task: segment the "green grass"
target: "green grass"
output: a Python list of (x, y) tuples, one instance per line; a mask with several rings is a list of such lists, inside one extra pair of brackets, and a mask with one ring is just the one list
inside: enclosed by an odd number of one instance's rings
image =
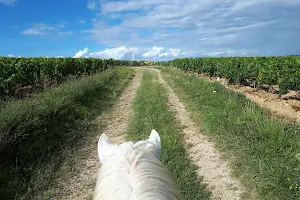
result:
[(204, 185), (198, 177), (196, 171), (197, 168), (189, 162), (186, 151), (183, 144), (183, 139), (181, 133), (181, 129), (178, 125), (178, 123), (175, 119), (173, 114), (169, 109), (167, 102), (166, 89), (157, 82), (154, 82), (155, 77), (154, 72), (144, 71), (141, 87), (137, 90), (137, 95), (134, 101), (134, 115), (127, 132), (128, 136), (128, 140), (134, 141), (147, 139), (149, 136), (152, 129), (157, 130), (161, 137), (162, 143), (162, 149), (161, 160), (172, 173), (176, 182), (182, 191), (185, 199), (189, 200), (208, 199), (210, 194), (210, 193), (206, 191)]
[(265, 200), (285, 200), (300, 199), (300, 128), (299, 124), (292, 123), (285, 123), (277, 119), (267, 119), (268, 112), (262, 109), (248, 99), (242, 94), (226, 89), (218, 83), (212, 83), (204, 80), (193, 75), (186, 75), (180, 71), (167, 68), (162, 68), (163, 75), (173, 88), (183, 102), (185, 103), (192, 114), (192, 118), (205, 133), (215, 140), (220, 150), (231, 156), (231, 163), (235, 176), (241, 179), (248, 190), (248, 200), (253, 192), (255, 198)]
[(86, 134), (94, 128), (90, 123), (93, 118), (112, 105), (118, 95), (129, 81), (133, 74), (133, 70), (129, 68), (118, 68), (115, 70), (111, 70), (78, 80), (69, 82), (58, 87), (42, 93), (33, 98), (23, 100), (6, 104), (0, 111), (0, 199), (32, 199), (36, 196), (42, 194), (49, 186), (53, 173), (64, 159), (64, 153), (66, 149), (71, 148)]

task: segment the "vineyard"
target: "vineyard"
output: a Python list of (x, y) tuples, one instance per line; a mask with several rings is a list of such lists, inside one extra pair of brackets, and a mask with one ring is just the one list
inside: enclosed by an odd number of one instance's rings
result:
[(294, 56), (285, 56), (283, 57), (237, 57), (215, 58), (181, 58), (170, 61), (157, 62), (141, 61), (134, 61), (107, 59), (83, 58), (16, 58), (0, 57), (0, 97), (9, 96), (23, 97), (22, 90), (30, 90), (31, 92), (40, 91), (54, 84), (58, 84), (64, 81), (69, 77), (73, 77), (77, 78), (83, 76), (94, 74), (98, 72), (104, 71), (113, 66), (152, 66), (158, 63), (165, 66), (173, 66), (184, 71), (201, 73), (210, 76), (216, 76), (228, 79), (230, 83), (245, 84), (259, 86), (264, 84), (269, 86), (278, 85), (280, 89), (279, 93), (283, 94), (290, 90), (300, 90), (300, 57)]
[[(147, 132), (154, 127), (159, 130), (164, 139), (162, 160), (172, 172), (186, 199), (208, 199), (216, 195), (231, 194), (223, 178), (228, 176), (215, 171), (222, 162), (216, 160), (206, 144), (205, 135), (209, 136), (223, 154), (233, 156), (232, 164), (225, 168), (226, 174), (232, 167), (235, 178), (241, 180), (249, 199), (292, 199), (300, 199), (299, 159), (300, 142), (299, 124), (270, 116), (272, 113), (263, 109), (243, 95), (228, 89), (217, 82), (198, 78), (196, 74), (207, 76), (225, 78), (234, 84), (251, 84), (255, 87), (279, 85), (281, 94), (291, 90), (300, 91), (300, 57), (287, 56), (285, 57), (237, 57), (215, 58), (181, 58), (165, 62), (116, 60), (112, 59), (80, 58), (14, 58), (0, 57), (0, 99), (8, 100), (0, 106), (0, 199), (54, 199), (88, 199), (86, 198), (59, 198), (60, 192), (88, 195), (92, 185), (94, 170), (92, 160), (98, 163), (94, 158), (94, 139), (98, 138), (100, 130), (115, 133), (117, 138), (126, 133), (131, 140), (139, 140)], [(36, 95), (32, 98), (19, 98), (18, 91), (29, 88)], [(139, 66), (159, 66), (167, 66), (154, 69)], [(53, 181), (55, 177), (61, 177), (63, 181)], [(55, 89), (45, 89), (51, 86), (53, 81)], [(196, 169), (205, 169), (204, 165), (208, 171), (201, 171)], [(12, 100), (15, 96), (22, 100)], [(236, 194), (236, 184), (232, 192)], [(67, 180), (74, 180), (76, 184)], [(36, 89), (40, 87), (41, 93)], [(57, 174), (58, 169), (63, 170)]]
[(131, 61), (107, 59), (83, 58), (16, 58), (0, 57), (0, 97), (7, 96), (11, 96), (24, 97), (23, 93), (28, 91), (33, 92), (42, 90), (54, 84), (58, 84), (64, 81), (70, 76), (77, 77), (89, 75), (104, 71), (113, 66), (130, 66), (153, 65), (155, 62), (141, 61)]
[(245, 84), (261, 85), (265, 84), (270, 86), (275, 85), (279, 85), (279, 93), (283, 94), (290, 90), (300, 90), (300, 56), (284, 56), (282, 57), (237, 57), (215, 58), (181, 58), (165, 62), (160, 62), (160, 65), (169, 66), (173, 66), (184, 71), (202, 73), (209, 76), (216, 76), (228, 79), (230, 83)]

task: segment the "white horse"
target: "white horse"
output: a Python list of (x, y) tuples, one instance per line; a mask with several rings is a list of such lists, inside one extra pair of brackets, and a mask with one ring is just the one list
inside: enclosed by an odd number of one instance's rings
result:
[(119, 145), (111, 144), (104, 132), (99, 139), (98, 144), (98, 153), (100, 161), (102, 165), (99, 171), (93, 197), (94, 200), (179, 200), (183, 199), (182, 195), (175, 183), (170, 172), (166, 168), (158, 159), (161, 152), (161, 142), (159, 134), (153, 129), (148, 140), (140, 141), (135, 143), (131, 142), (126, 142)]

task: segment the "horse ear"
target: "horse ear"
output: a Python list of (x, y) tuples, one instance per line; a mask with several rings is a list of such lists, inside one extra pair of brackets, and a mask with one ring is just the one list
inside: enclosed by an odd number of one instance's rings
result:
[(100, 162), (103, 163), (103, 161), (107, 154), (108, 154), (109, 148), (106, 148), (110, 146), (110, 142), (108, 138), (104, 132), (100, 137), (98, 141), (98, 154)]
[(156, 130), (154, 129), (152, 129), (151, 133), (148, 140), (152, 142), (156, 142), (160, 143), (161, 141), (160, 142), (160, 137)]
[(156, 158), (160, 158), (159, 157), (161, 153), (161, 142), (160, 137), (156, 130), (152, 129), (151, 133), (148, 140), (155, 144), (156, 148), (154, 153)]
[(100, 137), (98, 143), (98, 147), (100, 143), (100, 145), (109, 145), (110, 143), (109, 139), (108, 138), (104, 132)]

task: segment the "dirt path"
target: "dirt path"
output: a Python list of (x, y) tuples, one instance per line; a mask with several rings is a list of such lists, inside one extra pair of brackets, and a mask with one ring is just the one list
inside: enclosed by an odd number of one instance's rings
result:
[(183, 129), (184, 138), (186, 144), (190, 144), (193, 146), (191, 148), (187, 148), (188, 153), (190, 158), (195, 165), (199, 166), (199, 170), (197, 172), (199, 176), (204, 178), (204, 183), (208, 184), (208, 188), (212, 193), (211, 199), (218, 200), (236, 200), (241, 199), (240, 196), (243, 192), (243, 186), (239, 181), (232, 177), (228, 163), (222, 159), (220, 153), (214, 148), (214, 144), (209, 141), (208, 137), (201, 134), (195, 123), (190, 119), (189, 114), (171, 87), (166, 83), (161, 74), (159, 70), (155, 70), (157, 73), (160, 82), (167, 89), (169, 102), (171, 108), (174, 112), (176, 118), (184, 128)]
[[(116, 143), (120, 143), (124, 141), (124, 133), (126, 130), (130, 119), (133, 113), (132, 104), (136, 92), (140, 85), (142, 72), (138, 68), (131, 84), (125, 89), (117, 101), (114, 107), (107, 112), (96, 118), (95, 123), (99, 124), (98, 130), (88, 138), (84, 144), (76, 149), (76, 154), (74, 158), (69, 158), (74, 160), (73, 162), (72, 170), (62, 170), (63, 173), (68, 172), (68, 174), (63, 174), (63, 178), (59, 178), (55, 181), (58, 185), (55, 185), (54, 194), (55, 194), (53, 200), (85, 200), (92, 199), (93, 190), (96, 182), (96, 177), (99, 165), (98, 166), (97, 145), (99, 137), (103, 132), (106, 133), (111, 140)], [(70, 167), (69, 165), (64, 167)], [(71, 162), (66, 162), (67, 164)]]

